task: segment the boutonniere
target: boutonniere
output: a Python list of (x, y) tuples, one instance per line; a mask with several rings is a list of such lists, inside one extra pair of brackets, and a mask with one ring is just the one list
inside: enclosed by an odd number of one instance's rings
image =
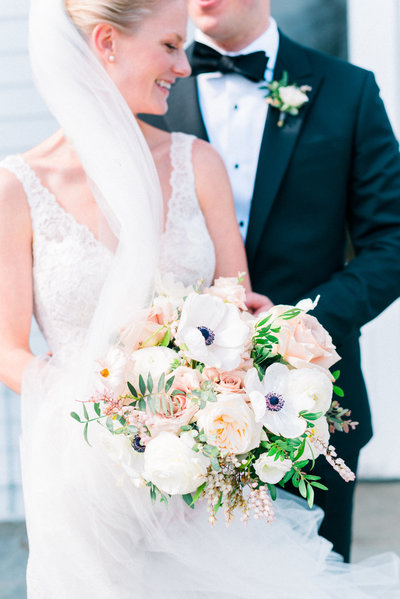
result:
[(297, 86), (295, 83), (290, 85), (288, 84), (289, 80), (289, 76), (287, 71), (284, 71), (281, 80), (272, 82), (261, 88), (262, 89), (267, 89), (268, 91), (266, 98), (267, 103), (280, 111), (278, 123), (279, 128), (284, 126), (287, 114), (297, 116), (301, 107), (309, 101), (307, 94), (312, 88), (308, 85)]

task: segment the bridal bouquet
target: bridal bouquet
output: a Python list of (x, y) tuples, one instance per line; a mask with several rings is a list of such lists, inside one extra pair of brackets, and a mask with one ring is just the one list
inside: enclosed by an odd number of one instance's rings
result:
[(294, 306), (279, 305), (255, 318), (245, 307), (245, 292), (239, 279), (219, 278), (211, 288), (201, 290), (175, 285), (173, 292), (159, 294), (141, 322), (136, 321), (121, 332), (106, 356), (96, 364), (96, 392), (83, 406), (83, 418), (73, 411), (72, 417), (84, 425), (84, 435), (88, 441), (88, 426), (97, 420), (110, 431), (108, 448), (116, 462), (137, 486), (148, 486), (152, 500), (167, 502), (170, 496), (180, 495), (191, 508), (200, 499), (207, 500), (210, 523), (214, 523), (218, 509), (223, 509), (228, 524), (236, 508), (242, 509), (242, 520), (247, 521), (251, 512), (258, 518), (273, 520), (272, 500), (276, 498), (276, 485), (284, 486), (290, 480), (312, 507), (315, 487), (326, 489), (309, 466), (322, 453), (345, 480), (354, 480), (354, 475), (337, 455), (329, 440), (332, 430), (348, 430), (357, 424), (349, 420), (349, 412), (332, 399), (334, 393), (343, 396), (342, 390), (335, 383), (339, 373), (330, 373), (329, 368), (339, 359), (329, 335), (315, 318), (307, 313), (316, 305), (307, 299)]

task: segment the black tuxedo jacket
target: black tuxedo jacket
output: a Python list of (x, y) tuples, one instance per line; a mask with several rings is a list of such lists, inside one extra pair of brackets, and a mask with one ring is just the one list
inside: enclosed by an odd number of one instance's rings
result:
[[(310, 101), (301, 108), (298, 116), (288, 116), (283, 128), (277, 127), (278, 111), (270, 107), (265, 125), (252, 201), (246, 245), (250, 274), (254, 290), (267, 295), (276, 303), (293, 303), (304, 297), (322, 296), (314, 314), (331, 334), (341, 356), (339, 382), (346, 392), (342, 404), (352, 409), (352, 415), (361, 425), (349, 435), (336, 435), (334, 443), (341, 451), (362, 446), (371, 437), (371, 423), (366, 391), (360, 367), (359, 332), (362, 325), (373, 318), (400, 295), (400, 160), (398, 146), (386, 114), (373, 74), (348, 63), (301, 46), (280, 33), (280, 43), (274, 78), (279, 80), (286, 69), (290, 81), (311, 86)], [(178, 80), (171, 90), (168, 112), (165, 117), (144, 117), (149, 122), (170, 131), (182, 131), (209, 140), (199, 107), (196, 77)], [(346, 263), (346, 241), (348, 231), (356, 256)]]

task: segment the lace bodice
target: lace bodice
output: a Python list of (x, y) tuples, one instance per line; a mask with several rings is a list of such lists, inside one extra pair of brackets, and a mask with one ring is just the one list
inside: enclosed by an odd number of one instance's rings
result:
[[(53, 353), (60, 353), (65, 348), (77, 345), (83, 339), (92, 315), (112, 257), (110, 251), (98, 241), (86, 225), (78, 223), (72, 215), (65, 211), (51, 192), (42, 185), (36, 174), (20, 155), (7, 157), (0, 165), (13, 173), (23, 185), (30, 208), (33, 232), (33, 279), (34, 315)], [(194, 137), (174, 132), (171, 147), (171, 196), (169, 200), (166, 227), (161, 240), (160, 270), (162, 274), (171, 273), (186, 285), (196, 283), (200, 278), (210, 285), (215, 268), (215, 251), (196, 197), (191, 153)]]

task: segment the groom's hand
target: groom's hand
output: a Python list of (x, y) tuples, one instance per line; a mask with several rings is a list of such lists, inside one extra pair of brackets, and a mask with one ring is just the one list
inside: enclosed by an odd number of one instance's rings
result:
[(246, 299), (245, 303), (250, 313), (256, 316), (262, 312), (269, 310), (274, 305), (268, 297), (252, 291), (246, 291)]

